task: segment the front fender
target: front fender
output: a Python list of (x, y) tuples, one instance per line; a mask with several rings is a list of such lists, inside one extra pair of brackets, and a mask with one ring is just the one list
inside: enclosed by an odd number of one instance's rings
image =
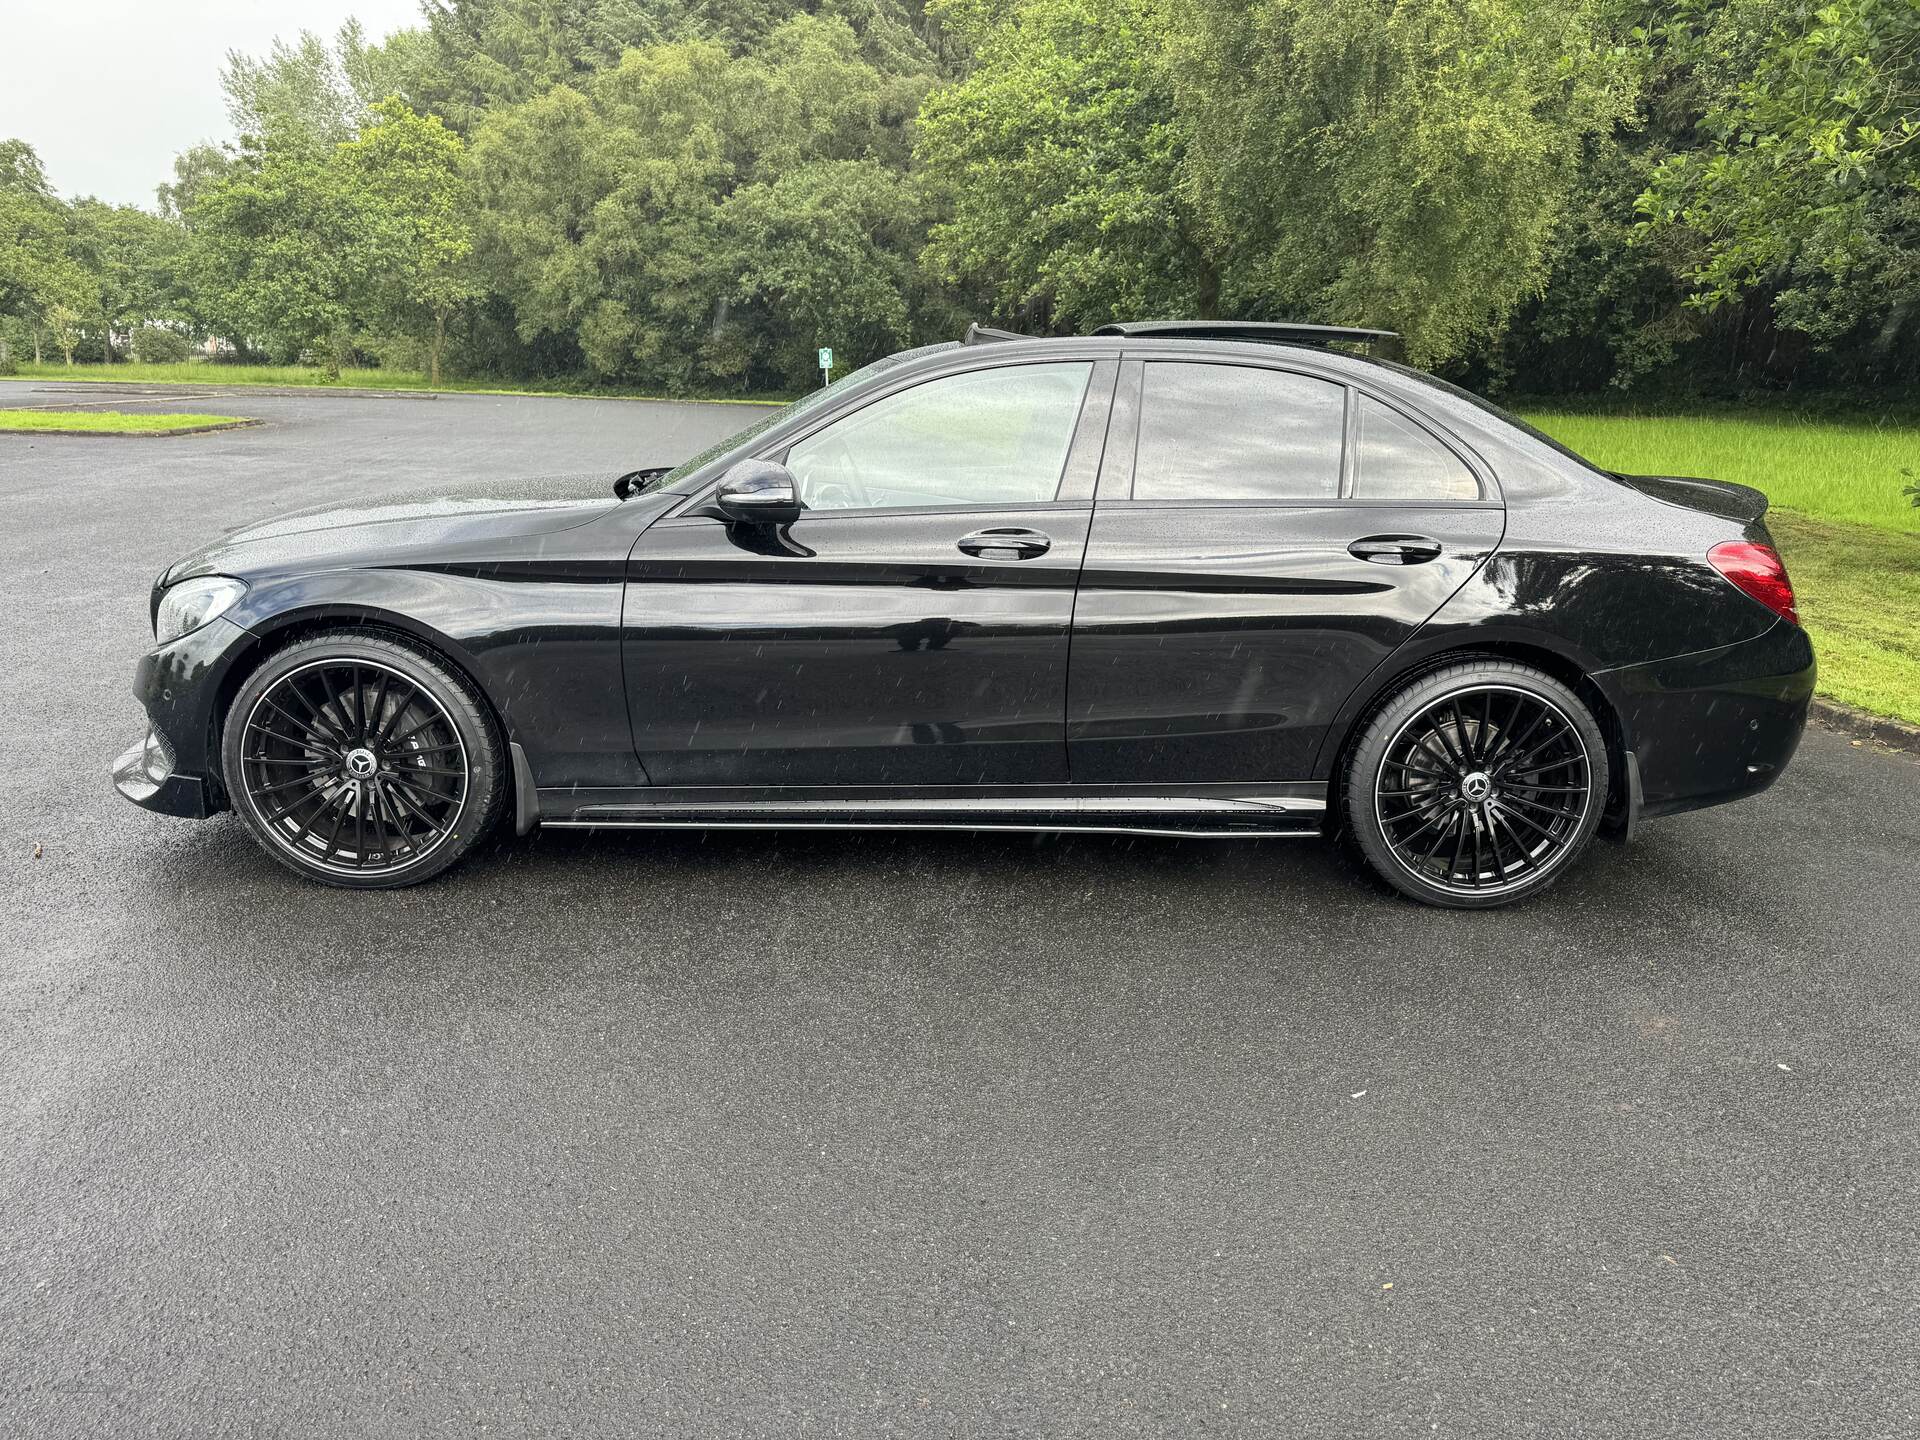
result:
[(306, 632), (325, 624), (376, 626), (405, 634), (440, 653), (477, 685), (502, 723), (508, 740), (521, 745), (540, 786), (628, 786), (646, 783), (634, 753), (621, 672), (620, 631), (624, 565), (616, 562), (566, 564), (498, 561), (463, 565), (351, 568), (255, 577), (246, 595), (226, 616), (270, 645), (294, 630)]

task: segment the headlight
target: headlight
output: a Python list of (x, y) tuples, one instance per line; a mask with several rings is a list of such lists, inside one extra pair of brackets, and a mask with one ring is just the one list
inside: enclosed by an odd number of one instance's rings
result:
[(163, 595), (155, 618), (155, 639), (164, 646), (201, 627), (227, 610), (239, 600), (247, 588), (243, 582), (223, 576), (207, 576), (183, 581), (172, 586)]

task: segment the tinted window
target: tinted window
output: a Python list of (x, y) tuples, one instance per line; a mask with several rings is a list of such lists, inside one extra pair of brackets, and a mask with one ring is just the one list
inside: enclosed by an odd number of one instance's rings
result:
[(943, 350), (959, 348), (959, 342), (944, 342), (895, 353), (872, 362), (851, 372), (833, 386), (818, 388), (729, 436), (640, 487), (638, 494), (671, 487), (728, 451), (738, 448), (765, 431), (813, 408), (830, 397), (839, 400), (849, 388), (868, 383), (906, 361)]
[(1454, 453), (1397, 411), (1365, 396), (1358, 396), (1358, 421), (1354, 497), (1365, 499), (1476, 499), (1480, 491), (1474, 475)]
[(1051, 501), (1056, 494), (1090, 372), (1090, 363), (1016, 365), (933, 380), (875, 402), (791, 447), (787, 459), (807, 507), (815, 509), (960, 506)]
[(1332, 500), (1338, 496), (1344, 434), (1344, 387), (1293, 373), (1218, 364), (1157, 362), (1146, 365), (1133, 498), (1148, 500)]

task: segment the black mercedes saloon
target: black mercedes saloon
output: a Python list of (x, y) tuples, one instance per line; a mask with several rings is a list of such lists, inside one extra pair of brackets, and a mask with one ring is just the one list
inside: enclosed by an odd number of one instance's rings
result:
[(1733, 483), (1606, 473), (1467, 391), (1354, 349), (1382, 332), (1283, 325), (1152, 321), (1048, 340), (974, 328), (965, 340), (881, 359), (675, 467), (634, 471), (597, 496), (491, 490), (280, 518), (230, 535), (168, 568), (152, 589), (153, 647), (135, 676), (150, 728), (113, 766), (120, 793), (151, 810), (195, 818), (234, 808), (267, 854), (308, 878), (353, 888), (408, 885), (447, 869), (497, 826), (933, 828), (1232, 838), (1339, 836), (1405, 896), (1446, 907), (1492, 907), (1536, 893), (1570, 869), (1597, 832), (1762, 791), (1793, 756), (1810, 705), (1815, 663), (1756, 491)]

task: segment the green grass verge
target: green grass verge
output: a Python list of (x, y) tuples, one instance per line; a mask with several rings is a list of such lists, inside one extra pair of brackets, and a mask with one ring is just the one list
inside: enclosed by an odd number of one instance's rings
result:
[(0, 431), (29, 431), (39, 433), (103, 434), (142, 434), (203, 427), (246, 423), (241, 417), (186, 413), (135, 413), (33, 409), (0, 409)]
[(1764, 491), (1774, 504), (1815, 518), (1920, 532), (1920, 513), (1901, 492), (1904, 485), (1920, 483), (1920, 424), (1841, 421), (1759, 413), (1691, 416), (1607, 415), (1551, 411), (1526, 415), (1531, 422), (1603, 468), (1628, 473), (1710, 477), (1747, 484)]
[(336, 380), (317, 367), (220, 364), (202, 361), (171, 364), (120, 363), (112, 365), (21, 364), (12, 378), (55, 381), (354, 389), (399, 392), (438, 392), (504, 395), (537, 395), (654, 400), (697, 399), (712, 403), (755, 404), (784, 404), (793, 396), (777, 394), (734, 396), (671, 396), (625, 387), (600, 387), (576, 378), (547, 381), (444, 379), (435, 387), (424, 372), (376, 369), (344, 369)]
[(1920, 724), (1920, 535), (1815, 519), (1784, 511), (1770, 514), (1768, 522), (1787, 564), (1803, 619), (1813, 640), (1819, 663), (1819, 692), (1845, 704)]
[(1530, 421), (1601, 466), (1623, 472), (1706, 476), (1749, 484), (1765, 492), (1773, 504), (1767, 521), (1783, 553), (1820, 663), (1819, 693), (1862, 709), (1920, 724), (1920, 513), (1900, 491), (1920, 474), (1920, 426), (1867, 420), (1805, 419), (1782, 415), (1710, 414), (1687, 417), (1549, 412), (1528, 414)]

